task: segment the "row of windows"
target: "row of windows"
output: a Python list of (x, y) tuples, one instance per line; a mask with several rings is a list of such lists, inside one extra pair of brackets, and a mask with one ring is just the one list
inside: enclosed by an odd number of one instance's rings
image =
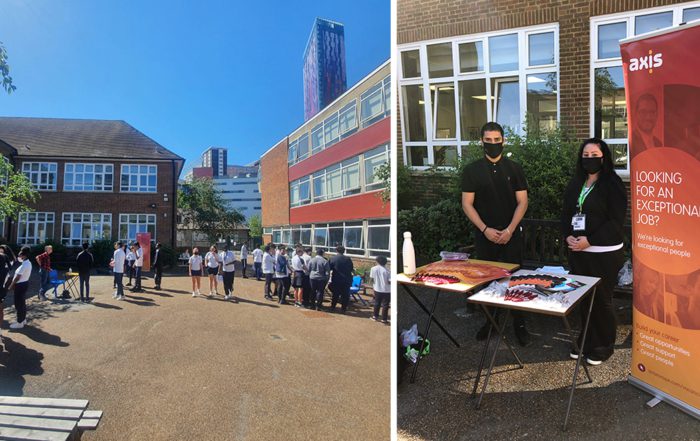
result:
[[(64, 167), (64, 191), (101, 192), (111, 192), (113, 188), (114, 172), (114, 164), (80, 163), (66, 163)], [(147, 165), (124, 164), (121, 167), (120, 182), (120, 192), (157, 192), (157, 165)], [(57, 163), (39, 162), (22, 162), (22, 171), (37, 190), (53, 191), (57, 190)]]
[[(85, 242), (91, 243), (97, 240), (112, 239), (112, 214), (106, 213), (62, 213), (61, 243), (70, 246), (78, 246)], [(24, 245), (31, 245), (40, 244), (53, 237), (55, 218), (55, 212), (24, 212), (19, 214), (18, 225), (18, 243)], [(119, 230), (118, 239), (122, 241), (135, 241), (137, 233), (150, 232), (153, 241), (156, 237), (156, 216), (152, 214), (119, 214)]]
[(357, 105), (358, 100), (354, 100), (316, 125), (312, 129), (290, 142), (288, 150), (288, 161), (290, 165), (298, 162), (324, 149), (353, 134), (360, 128), (364, 128), (391, 114), (390, 94), (391, 85), (390, 76), (386, 76), (383, 80), (379, 81), (361, 95), (359, 99), (360, 105), (360, 113), (358, 118)]
[[(526, 117), (541, 129), (553, 128), (559, 118), (559, 84), (558, 80), (559, 44), (557, 24), (452, 38), (446, 41), (403, 45), (400, 49), (400, 105), (404, 145), (404, 164), (415, 167), (448, 166), (454, 163), (470, 143), (479, 139), (481, 126), (488, 121), (496, 121), (522, 135)], [(624, 174), (629, 173), (627, 112), (619, 40), (632, 36), (700, 19), (700, 1), (679, 5), (591, 18), (591, 107), (590, 135), (603, 138), (611, 147), (616, 168)]]
[(381, 188), (382, 182), (377, 179), (376, 174), (377, 169), (389, 161), (389, 145), (385, 144), (360, 155), (332, 165), (307, 176), (301, 178), (290, 183), (290, 206), (294, 207), (352, 195)]
[(454, 164), (466, 146), (480, 138), (480, 128), (488, 121), (496, 121), (520, 133), (526, 113), (542, 130), (554, 128), (558, 119), (558, 29), (555, 24), (520, 30), (455, 38), (449, 41), (410, 47), (401, 51), (401, 104), (405, 162), (409, 166), (420, 167), (432, 165), (446, 166)]
[(337, 245), (343, 245), (346, 249), (346, 254), (363, 257), (390, 256), (390, 219), (377, 220), (341, 222), (292, 226), (266, 229), (266, 234), (271, 234), (273, 243), (291, 246), (300, 243), (306, 247), (317, 248), (323, 248), (332, 253)]

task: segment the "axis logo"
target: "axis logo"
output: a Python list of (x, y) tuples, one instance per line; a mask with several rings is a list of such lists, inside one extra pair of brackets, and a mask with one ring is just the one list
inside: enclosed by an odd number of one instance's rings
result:
[(663, 63), (662, 53), (653, 54), (653, 51), (650, 49), (647, 56), (637, 58), (633, 58), (630, 60), (629, 69), (631, 72), (643, 70), (648, 70), (649, 75), (653, 73), (653, 69), (661, 67)]

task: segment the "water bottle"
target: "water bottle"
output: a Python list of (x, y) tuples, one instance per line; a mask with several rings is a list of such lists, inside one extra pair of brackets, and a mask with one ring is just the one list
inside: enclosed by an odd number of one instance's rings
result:
[(72, 273), (72, 267), (69, 267), (69, 268), (68, 272), (71, 273)]
[(414, 274), (416, 270), (415, 254), (410, 232), (404, 232), (403, 255), (403, 270), (404, 274), (409, 275)]

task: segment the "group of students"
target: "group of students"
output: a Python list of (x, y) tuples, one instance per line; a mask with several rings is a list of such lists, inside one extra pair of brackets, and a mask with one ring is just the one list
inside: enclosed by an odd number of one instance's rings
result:
[[(205, 272), (209, 280), (209, 297), (218, 296), (218, 282), (220, 277), (223, 284), (224, 294), (224, 299), (227, 300), (237, 301), (233, 294), (235, 273), (235, 262), (237, 261), (235, 253), (227, 243), (224, 250), (219, 253), (216, 246), (212, 245), (206, 255), (202, 257), (198, 248), (193, 248), (193, 253), (188, 260), (188, 272), (192, 282), (192, 298), (201, 295), (201, 278)], [(247, 249), (243, 244), (240, 254), (240, 259), (243, 269), (243, 277), (247, 278), (246, 272), (247, 262)]]
[[(340, 312), (344, 314), (347, 310), (354, 273), (353, 261), (345, 255), (345, 247), (336, 246), (336, 253), (329, 261), (324, 257), (325, 251), (321, 248), (316, 249), (316, 256), (311, 257), (311, 250), (299, 244), (292, 248), (270, 243), (264, 247), (261, 269), (265, 278), (264, 297), (269, 300), (273, 300), (273, 294), (277, 296), (279, 304), (287, 304), (287, 296), (292, 296), (296, 307), (322, 311), (326, 286), (330, 288), (332, 294), (330, 312), (334, 312), (339, 302), (341, 306)], [(379, 320), (379, 310), (382, 309), (382, 321), (388, 324), (388, 313), (390, 294), (390, 274), (386, 267), (387, 259), (383, 255), (376, 258), (377, 265), (372, 268), (370, 276), (374, 280), (375, 305), (372, 320)]]
[[(120, 300), (124, 300), (124, 286), (123, 281), (125, 273), (129, 279), (125, 286), (132, 286), (130, 291), (135, 293), (144, 292), (142, 285), (142, 272), (144, 264), (144, 255), (143, 250), (139, 243), (135, 242), (129, 245), (120, 241), (114, 243), (114, 252), (113, 257), (109, 264), (112, 269), (114, 277), (114, 289), (113, 298)], [(163, 265), (163, 260), (160, 254), (161, 250), (161, 244), (157, 243), (155, 247), (155, 252), (152, 264), (155, 276), (154, 281), (155, 285), (154, 289), (160, 290), (161, 286)], [(132, 280), (134, 281), (133, 287)]]

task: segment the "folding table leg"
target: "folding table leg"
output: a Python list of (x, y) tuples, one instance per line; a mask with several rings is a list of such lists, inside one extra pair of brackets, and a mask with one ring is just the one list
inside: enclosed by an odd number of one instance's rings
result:
[(487, 336), (481, 356), (473, 388), (471, 395), (472, 398), (476, 396), (477, 391), (483, 369), (484, 364), (490, 343), (492, 334), (493, 326), (489, 326), (489, 328)]
[[(453, 343), (456, 347), (460, 347), (459, 343), (456, 340), (445, 328), (433, 315), (435, 307), (434, 305), (432, 312), (428, 309), (408, 287), (407, 285), (402, 285), (406, 291), (423, 311), (430, 316), (432, 320), (443, 332)], [(441, 291), (438, 289), (436, 296), (436, 303), (437, 301), (437, 297)]]
[(433, 303), (432, 308), (429, 312), (429, 316), (427, 321), (425, 334), (421, 343), (418, 357), (414, 366), (410, 379), (410, 383), (414, 382), (416, 374), (421, 357), (421, 355), (424, 349), (425, 342), (428, 337), (431, 325), (434, 320), (433, 315), (439, 298), (440, 290), (436, 291), (435, 299)]
[[(575, 391), (577, 378), (580, 365), (581, 365), (583, 356), (582, 349), (577, 347), (578, 352), (579, 355), (576, 361), (568, 403), (563, 427), (563, 431), (566, 431), (570, 413), (574, 392)], [(587, 333), (594, 300), (597, 288), (596, 286), (592, 293), (590, 301), (589, 309), (583, 329), (582, 340), (585, 345), (585, 340)], [(584, 369), (590, 381), (587, 369), (584, 364)]]

